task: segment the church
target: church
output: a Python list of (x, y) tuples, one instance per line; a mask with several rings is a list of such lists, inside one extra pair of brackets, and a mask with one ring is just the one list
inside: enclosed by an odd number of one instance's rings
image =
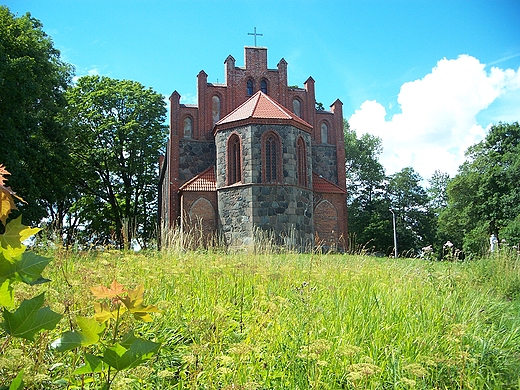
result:
[(227, 245), (237, 247), (252, 245), (259, 237), (267, 237), (278, 245), (302, 251), (311, 250), (317, 246), (345, 249), (347, 238), (347, 215), (342, 103), (337, 99), (327, 111), (315, 99), (315, 81), (310, 76), (301, 87), (288, 85), (286, 61), (282, 58), (275, 68), (268, 68), (267, 47), (244, 47), (244, 66), (237, 66), (235, 58), (230, 55), (224, 61), (225, 82), (221, 83), (208, 82), (208, 76), (202, 69), (197, 76), (197, 105), (183, 104), (177, 90), (170, 96), (170, 131), (166, 154), (160, 158), (159, 214), (158, 222), (161, 230), (176, 228), (199, 235), (207, 242), (217, 237)]

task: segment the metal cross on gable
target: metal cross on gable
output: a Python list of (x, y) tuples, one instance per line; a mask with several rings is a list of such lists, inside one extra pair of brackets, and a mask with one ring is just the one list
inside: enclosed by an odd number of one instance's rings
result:
[(254, 45), (256, 48), (257, 44), (256, 40), (257, 36), (263, 36), (263, 34), (257, 33), (256, 28), (255, 26), (254, 29), (254, 33), (248, 33), (248, 35), (253, 35), (254, 37)]

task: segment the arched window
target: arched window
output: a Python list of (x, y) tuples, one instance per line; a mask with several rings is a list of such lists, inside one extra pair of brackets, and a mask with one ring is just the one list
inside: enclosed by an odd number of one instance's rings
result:
[(328, 143), (328, 125), (324, 122), (322, 122), (321, 125), (321, 143)]
[(276, 133), (271, 131), (263, 135), (263, 181), (268, 183), (279, 182), (281, 181), (282, 164), (281, 149), (281, 142), (279, 137)]
[(212, 112), (213, 126), (220, 118), (220, 99), (218, 96), (214, 95), (212, 98)]
[(263, 93), (267, 94), (268, 93), (267, 82), (265, 79), (262, 79), (260, 85), (260, 89)]
[(293, 111), (296, 116), (301, 117), (301, 102), (297, 99), (295, 98), (293, 101)]
[(307, 161), (305, 143), (302, 137), (298, 137), (296, 148), (297, 154), (297, 175), (298, 185), (305, 187), (307, 187)]
[(191, 118), (189, 117), (185, 117), (184, 122), (183, 130), (183, 134), (184, 138), (192, 138), (192, 126), (193, 122)]
[(249, 96), (253, 95), (253, 80), (249, 79), (247, 82), (247, 95)]
[(240, 138), (237, 134), (233, 134), (228, 138), (227, 157), (228, 166), (227, 173), (227, 184), (229, 185), (240, 182), (242, 179), (242, 169), (241, 146)]

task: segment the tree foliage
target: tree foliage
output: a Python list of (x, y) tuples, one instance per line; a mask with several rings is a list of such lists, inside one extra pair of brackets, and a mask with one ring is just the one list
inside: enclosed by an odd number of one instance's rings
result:
[(388, 190), (391, 201), (391, 207), (396, 215), (396, 226), (398, 242), (398, 247), (401, 252), (409, 252), (410, 255), (417, 255), (419, 249), (433, 243), (435, 236), (435, 215), (429, 207), (429, 199), (425, 189), (421, 185), (422, 177), (410, 167), (407, 167), (389, 177)]
[(386, 192), (385, 176), (384, 169), (378, 159), (382, 151), (382, 144), (381, 139), (369, 134), (363, 134), (359, 138), (354, 130), (350, 129), (348, 122), (344, 120), (344, 131), (346, 163), (346, 173), (348, 198), (349, 222), (349, 230), (357, 245), (368, 250), (385, 253), (392, 249), (392, 223), (389, 217), (390, 200)]
[(393, 235), (392, 214), (390, 210), (395, 211), (398, 248), (401, 253), (410, 254), (416, 254), (423, 246), (431, 244), (434, 236), (435, 218), (429, 206), (429, 197), (421, 184), (422, 178), (411, 168), (406, 168), (390, 177), (386, 176), (382, 165), (378, 160), (382, 150), (381, 139), (369, 134), (364, 134), (358, 137), (355, 131), (350, 129), (348, 122), (344, 121), (344, 128), (347, 181), (349, 220), (349, 232), (355, 236), (355, 242), (366, 250), (373, 251), (387, 255), (393, 252)]
[(453, 236), (453, 241), (462, 246), (465, 252), (469, 254), (481, 254), (487, 249), (489, 235), (494, 232), (500, 239), (504, 239), (513, 244), (517, 244), (520, 240), (520, 188), (518, 184), (520, 180), (520, 125), (516, 122), (511, 124), (500, 123), (492, 127), (484, 140), (470, 147), (466, 153), (467, 160), (459, 169), (458, 173), (448, 186), (448, 207), (440, 214), (440, 229), (444, 234)]
[(143, 87), (140, 83), (126, 80), (115, 80), (107, 77), (93, 76), (86, 76), (79, 79), (75, 87), (67, 92), (67, 100), (66, 121), (75, 135), (70, 149), (76, 171), (76, 183), (83, 195), (75, 204), (75, 210), (84, 222), (82, 233), (87, 240), (106, 243), (113, 239), (120, 246), (131, 241), (135, 237), (147, 239), (155, 233), (154, 217), (157, 199), (157, 164), (159, 153), (165, 142), (166, 130), (164, 123), (166, 110), (162, 95)]
[(72, 74), (72, 67), (61, 60), (59, 51), (54, 48), (52, 40), (42, 31), (42, 23), (28, 14), (18, 17), (14, 16), (6, 6), (0, 6), (0, 155), (3, 163), (8, 166), (12, 175), (12, 185), (24, 194), (27, 204), (23, 206), (24, 218), (31, 222), (37, 222), (66, 197), (68, 190), (69, 166), (69, 155), (67, 147), (68, 136), (58, 120), (59, 113), (65, 104), (64, 93), (70, 82)]

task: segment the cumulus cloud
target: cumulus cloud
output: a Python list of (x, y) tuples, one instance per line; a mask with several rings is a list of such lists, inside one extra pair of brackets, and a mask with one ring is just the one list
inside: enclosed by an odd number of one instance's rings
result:
[[(520, 67), (517, 71), (510, 69), (505, 70), (495, 67), (489, 69), (477, 59), (468, 55), (462, 55), (453, 60), (441, 59), (430, 73), (421, 79), (405, 83), (401, 87), (397, 101), (401, 111), (388, 119), (385, 107), (377, 101), (365, 101), (349, 120), (351, 127), (360, 135), (366, 133), (376, 135), (382, 139), (384, 150), (380, 160), (389, 175), (411, 165), (424, 179), (429, 178), (435, 170), (441, 170), (454, 176), (458, 167), (464, 160), (464, 151), (471, 145), (483, 139), (490, 124), (477, 122), (477, 115), (489, 108), (491, 104), (507, 94), (520, 89)], [(520, 121), (520, 106), (516, 110), (516, 116)]]

